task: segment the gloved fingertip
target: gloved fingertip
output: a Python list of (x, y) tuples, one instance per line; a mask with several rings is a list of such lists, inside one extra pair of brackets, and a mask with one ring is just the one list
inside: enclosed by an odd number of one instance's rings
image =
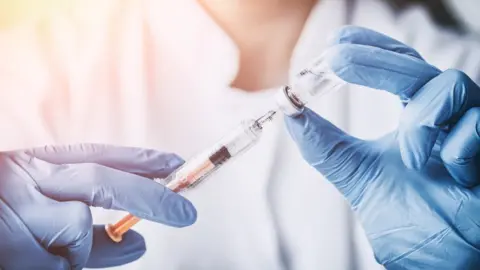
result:
[(185, 161), (179, 156), (175, 154), (170, 154), (169, 159), (167, 162), (167, 166), (172, 169), (175, 169), (179, 167), (184, 164)]
[(163, 192), (162, 196), (156, 196), (158, 199), (157, 203), (153, 201), (149, 203), (151, 203), (153, 211), (148, 216), (140, 214), (136, 216), (147, 219), (164, 224), (170, 226), (179, 228), (189, 226), (195, 223), (197, 219), (197, 213), (196, 209), (192, 203), (188, 200), (180, 195), (174, 192), (167, 188)]
[(304, 107), (300, 113), (291, 115), (285, 115), (285, 123), (290, 126), (304, 127), (305, 126), (307, 121), (310, 119), (318, 117), (318, 115), (307, 107)]
[[(182, 200), (177, 200), (177, 203), (173, 206), (176, 218), (176, 223), (171, 225), (179, 228), (189, 226), (195, 223), (197, 219), (197, 211), (193, 204), (188, 200), (184, 198), (180, 199)], [(179, 196), (181, 195), (176, 195)]]
[(285, 115), (284, 120), (286, 126), (288, 131), (292, 131), (301, 127), (303, 127), (303, 125), (305, 118), (303, 114), (302, 112), (302, 114), (294, 115)]
[(287, 129), (305, 161), (323, 174), (332, 174), (336, 173), (336, 169), (340, 167), (339, 164), (356, 166), (353, 160), (349, 159), (351, 151), (357, 151), (361, 145), (360, 140), (349, 135), (324, 118), (307, 108), (305, 108), (304, 112), (300, 115), (292, 118), (288, 116), (285, 120)]
[(308, 108), (304, 108), (303, 112), (295, 116), (285, 118), (286, 125), (288, 129), (292, 135), (296, 134), (304, 136), (313, 136), (315, 137), (320, 134), (327, 135), (333, 135), (344, 134), (341, 130), (329, 121)]
[(367, 31), (367, 29), (358, 26), (350, 25), (346, 25), (339, 28), (330, 35), (327, 39), (327, 43), (331, 46), (338, 44), (349, 43), (355, 43), (355, 40), (359, 37), (361, 37), (365, 35), (365, 31)]
[(305, 108), (301, 114), (290, 116), (286, 116), (285, 121), (286, 127), (290, 135), (295, 142), (300, 146), (305, 143), (311, 146), (308, 139), (309, 134), (318, 134), (318, 130), (323, 126), (324, 119), (320, 117), (314, 117), (319, 115), (317, 115), (309, 109)]

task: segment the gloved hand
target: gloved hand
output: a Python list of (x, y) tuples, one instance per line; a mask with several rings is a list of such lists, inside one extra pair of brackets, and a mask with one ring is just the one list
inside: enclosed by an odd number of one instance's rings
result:
[(345, 197), (360, 220), (374, 250), (376, 259), (388, 269), (480, 269), (480, 211), (479, 164), (478, 155), (480, 144), (479, 130), (480, 112), (480, 89), (470, 78), (460, 71), (450, 70), (443, 72), (425, 62), (415, 50), (386, 36), (363, 28), (346, 27), (341, 30), (324, 56), (332, 71), (340, 78), (348, 82), (388, 91), (408, 101), (401, 118), (398, 130), (377, 140), (365, 141), (348, 135), (312, 111), (307, 109), (299, 116), (285, 119), (288, 129), (306, 161), (328, 179)]
[(121, 243), (115, 243), (109, 239), (104, 230), (104, 226), (92, 226), (92, 217), (88, 206), (94, 206), (128, 211), (138, 217), (176, 227), (188, 226), (196, 221), (196, 211), (190, 202), (163, 186), (149, 179), (153, 177), (165, 177), (184, 161), (175, 155), (150, 150), (99, 145), (77, 145), (75, 146), (52, 147), (0, 153), (0, 269), (81, 269), (85, 267), (104, 267), (120, 265), (136, 260), (145, 253), (145, 244), (143, 238), (133, 231), (126, 233)]

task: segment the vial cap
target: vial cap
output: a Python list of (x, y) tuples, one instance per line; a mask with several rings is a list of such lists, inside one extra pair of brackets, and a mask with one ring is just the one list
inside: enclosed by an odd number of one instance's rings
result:
[(299, 107), (293, 103), (289, 96), (288, 95), (287, 91), (289, 86), (285, 86), (278, 90), (275, 96), (276, 101), (279, 108), (285, 115), (290, 116), (296, 116), (302, 113), (303, 111), (303, 107)]

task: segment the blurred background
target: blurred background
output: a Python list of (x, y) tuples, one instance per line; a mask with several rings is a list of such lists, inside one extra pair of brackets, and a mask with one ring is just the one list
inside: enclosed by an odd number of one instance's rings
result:
[[(328, 212), (330, 216), (324, 218), (327, 219), (338, 216), (343, 222), (333, 223), (337, 227), (337, 233), (342, 235), (342, 238), (334, 238), (336, 237), (335, 233), (325, 232), (326, 237), (330, 234), (332, 236), (328, 239), (324, 239), (321, 237), (315, 238), (316, 244), (312, 244), (308, 241), (313, 240), (314, 236), (310, 239), (308, 234), (303, 235), (303, 242), (299, 246), (304, 245), (301, 247), (296, 246), (297, 243), (290, 244), (288, 233), (283, 236), (272, 236), (272, 239), (276, 237), (279, 239), (277, 244), (278, 246), (277, 250), (272, 251), (272, 255), (274, 253), (280, 258), (279, 262), (270, 264), (275, 259), (262, 259), (262, 265), (250, 264), (250, 268), (243, 268), (243, 269), (254, 270), (258, 269), (267, 270), (274, 270), (278, 269), (285, 270), (310, 270), (318, 269), (341, 270), (361, 270), (366, 269), (370, 270), (375, 269), (382, 269), (382, 267), (377, 265), (374, 260), (373, 255), (363, 233), (360, 225), (355, 220), (355, 218), (351, 212), (345, 207), (347, 205), (340, 198), (333, 196), (331, 204), (329, 208), (335, 209)], [(396, 17), (400, 18), (407, 12), (414, 10), (420, 10), (428, 15), (428, 21), (433, 23), (438, 31), (450, 36), (457, 38), (466, 37), (466, 39), (476, 39), (480, 34), (480, 18), (477, 13), (480, 9), (480, 1), (476, 0), (377, 0), (356, 0), (356, 4), (360, 6), (365, 5), (370, 2), (381, 2), (382, 6), (384, 5), (388, 7), (388, 12), (391, 12)], [(87, 10), (85, 20), (88, 21), (89, 14), (101, 14), (94, 11), (96, 8), (92, 1), (88, 7), (83, 6), (81, 0), (6, 0), (0, 0), (0, 56), (2, 55), (2, 50), (6, 50), (8, 44), (13, 44), (12, 40), (19, 38), (24, 38), (28, 41), (28, 37), (17, 35), (10, 35), (9, 33), (30, 23), (34, 24), (39, 21), (46, 20), (49, 18), (54, 17), (58, 14), (77, 14), (74, 16), (79, 16), (77, 10), (82, 9)], [(238, 241), (238, 243), (242, 243), (242, 234), (236, 235), (235, 230), (230, 231), (226, 230), (227, 234), (230, 239), (223, 239), (227, 244), (225, 244), (226, 248), (219, 248), (211, 252), (211, 258), (207, 258), (193, 259), (196, 256), (192, 256), (190, 260), (188, 257), (184, 259), (185, 263), (179, 263), (178, 266), (173, 266), (176, 260), (170, 258), (173, 256), (165, 255), (167, 251), (161, 249), (155, 250), (155, 244), (153, 241), (149, 243), (148, 248), (154, 250), (160, 254), (164, 254), (167, 259), (158, 262), (158, 265), (146, 263), (137, 265), (132, 268), (123, 268), (126, 269), (164, 269), (179, 270), (202, 269), (216, 270), (219, 269), (241, 269), (243, 267), (235, 268), (230, 267), (235, 264), (237, 259), (242, 262), (241, 254), (245, 255), (249, 249), (254, 249), (254, 247), (248, 246), (241, 246), (241, 244), (235, 245), (233, 241)], [(305, 261), (298, 263), (293, 259), (289, 259), (289, 252), (295, 253), (296, 248), (303, 252), (298, 253), (304, 253), (302, 248), (305, 248), (305, 242), (307, 246), (311, 244), (312, 248), (314, 249), (320, 245), (323, 253), (316, 255), (315, 250), (311, 250), (305, 257), (309, 256), (314, 257), (316, 256), (322, 258), (317, 260), (315, 265), (308, 265), (308, 258)], [(363, 134), (366, 137), (377, 135), (378, 132), (371, 132), (379, 130), (383, 131), (390, 129), (393, 125), (388, 123), (390, 119), (383, 121), (378, 121), (378, 126), (374, 127), (366, 128), (363, 122), (357, 126), (353, 125), (352, 130), (359, 134)], [(216, 239), (218, 238), (222, 238), (215, 235), (210, 235), (209, 232), (215, 231), (214, 227), (207, 228), (209, 224), (205, 223), (204, 228), (201, 224), (196, 230), (195, 233), (202, 234), (203, 240), (205, 245), (208, 246), (212, 237), (215, 240), (221, 241), (222, 239)], [(184, 249), (193, 254), (199, 249), (203, 247), (186, 247), (181, 245), (182, 241), (188, 244), (188, 236), (183, 238), (178, 236), (170, 238), (171, 242), (172, 250), (176, 248), (180, 250)], [(349, 117), (346, 112), (352, 111), (354, 106), (351, 102), (337, 103), (344, 107), (336, 108), (336, 112), (341, 112), (336, 115), (337, 116), (345, 114), (345, 116), (339, 117), (347, 121)], [(226, 260), (222, 259), (219, 267), (214, 269), (208, 267), (212, 257), (220, 259), (222, 250), (223, 251), (230, 255), (232, 259)], [(1, 72), (7, 70), (6, 68), (0, 68), (0, 87), (3, 85), (13, 86), (8, 90), (10, 91), (16, 92), (15, 84), (10, 82), (10, 77), (6, 75), (2, 75)], [(104, 74), (116, 79), (130, 76), (130, 74), (137, 74), (141, 68), (136, 69), (132, 67), (132, 70), (127, 70), (123, 72), (125, 73), (113, 74)], [(427, 47), (420, 46), (419, 48), (422, 54), (426, 54), (434, 58), (436, 53), (441, 54), (442, 50), (437, 51), (431, 50)], [(69, 77), (66, 76), (53, 79), (63, 83), (61, 87), (69, 87), (71, 82), (70, 79), (75, 80), (74, 76)], [(174, 234), (166, 229), (162, 233), (163, 237), (158, 237), (158, 243), (166, 241), (168, 234)], [(178, 127), (182, 132), (180, 138), (189, 139), (187, 127)], [(219, 211), (217, 215), (213, 214), (209, 216), (212, 220), (216, 218), (219, 220), (227, 218)], [(141, 225), (138, 229), (142, 232), (152, 233), (152, 229), (146, 225)], [(144, 125), (137, 123), (133, 116), (128, 120), (136, 123), (136, 127), (153, 126), (154, 121), (149, 123), (152, 125), (146, 124)], [(414, 28), (417, 22), (409, 20), (405, 23), (403, 27)], [(162, 72), (168, 72), (169, 69), (176, 69), (175, 64), (170, 66), (162, 67), (160, 68)], [(28, 72), (28, 75), (34, 79), (35, 75), (35, 72), (42, 73), (44, 67), (42, 67), (36, 71)], [(122, 215), (117, 215), (115, 216), (110, 216), (104, 219), (98, 219), (102, 222), (107, 222)], [(176, 44), (165, 42), (167, 43), (158, 45), (167, 48), (174, 48)], [(441, 58), (438, 63), (442, 68), (448, 68), (449, 64), (442, 65), (443, 61), (449, 57)], [(198, 204), (200, 208), (217, 204), (217, 200), (211, 203), (203, 205), (202, 202)], [(123, 24), (124, 17), (121, 16), (117, 17), (113, 17), (119, 24)], [(269, 209), (265, 212), (272, 212), (274, 217), (277, 209), (274, 207), (270, 210), (271, 205), (265, 207)], [(329, 188), (328, 191), (323, 191), (322, 197), (330, 198), (328, 192), (333, 192)], [(293, 230), (300, 235), (304, 229), (303, 227), (298, 227)], [(358, 16), (372, 16), (372, 17), (383, 14), (374, 13), (368, 14), (361, 14)], [(119, 144), (125, 142), (129, 143), (133, 142), (137, 143), (136, 139), (130, 141), (127, 139), (123, 141), (118, 139)], [(122, 102), (139, 102), (138, 100), (125, 98)], [(356, 96), (351, 96), (349, 100), (362, 100), (362, 97)], [(67, 46), (67, 48), (63, 51), (68, 57), (68, 44), (63, 42), (62, 46)], [(126, 60), (130, 59), (132, 64), (135, 65), (135, 61), (131, 60), (129, 55), (122, 55)], [(125, 1), (127, 10), (132, 6), (131, 1)], [(95, 29), (94, 23), (89, 26), (85, 26), (83, 30), (87, 29)], [(27, 48), (25, 59), (29, 59), (28, 53), (35, 51)], [(255, 227), (252, 227), (248, 233), (255, 236)], [(331, 265), (322, 265), (321, 260), (322, 259), (333, 264)], [(107, 5), (102, 4), (103, 0), (97, 0), (99, 4), (102, 8), (106, 8)], [(59, 120), (61, 117), (53, 114), (48, 117)], [(244, 219), (253, 218), (257, 218), (262, 219), (261, 215), (256, 216), (252, 215)], [(279, 230), (278, 234), (282, 235), (282, 230), (281, 226), (277, 227), (273, 226), (277, 230)], [(88, 110), (91, 108), (87, 105), (90, 103), (85, 103), (84, 108), (80, 110)], [(166, 138), (170, 135), (161, 134), (166, 137), (165, 141), (174, 140), (174, 138)], [(191, 40), (186, 38), (181, 40), (185, 43), (191, 43)], [(322, 217), (320, 214), (315, 222), (321, 223)], [(271, 218), (276, 222), (281, 222), (282, 217), (277, 217), (279, 219)], [(140, 103), (136, 103), (134, 111), (141, 107)], [(48, 138), (44, 141), (52, 142), (56, 142), (56, 140)], [(337, 0), (319, 0), (332, 3)], [(65, 35), (66, 36), (72, 35), (72, 33), (66, 30)], [(298, 255), (298, 261), (303, 261), (302, 255)], [(84, 43), (72, 43), (72, 45), (79, 46)], [(169, 54), (160, 56), (169, 59)], [(203, 268), (197, 268), (198, 265), (203, 265), (207, 265)], [(218, 38), (218, 42), (224, 42), (223, 38)], [(106, 96), (102, 99), (108, 100), (112, 97)], [(308, 215), (307, 213), (295, 213), (302, 217), (302, 214)], [(279, 265), (278, 267), (272, 268), (268, 265)], [(8, 57), (12, 54), (5, 53), (4, 57)], [(396, 109), (392, 109), (392, 114), (396, 114)], [(178, 241), (179, 245), (174, 245), (173, 241)], [(378, 114), (378, 111), (372, 111), (371, 114)], [(62, 42), (62, 38), (57, 36), (59, 42)], [(184, 57), (190, 56), (190, 53), (185, 53)], [(267, 257), (271, 255), (269, 252), (265, 251)], [(476, 68), (472, 68), (470, 72), (475, 72)], [(228, 199), (228, 195), (224, 195), (223, 199)], [(63, 66), (58, 67), (53, 67), (62, 70)], [(164, 19), (159, 16), (158, 20), (162, 21)], [(32, 110), (31, 113), (36, 115), (36, 111)], [(151, 121), (157, 120), (155, 115)], [(256, 186), (255, 182), (251, 182), (252, 186)], [(226, 69), (226, 74), (232, 70)], [(191, 265), (187, 263), (189, 259), (192, 263)], [(112, 34), (113, 35), (118, 35), (117, 31)], [(191, 52), (192, 56), (198, 52)], [(204, 65), (203, 68), (208, 69), (207, 65)], [(156, 142), (150, 145), (157, 146)], [(124, 1), (118, 0), (119, 3), (123, 3)], [(99, 76), (104, 76), (100, 71)], [(45, 82), (40, 79), (40, 84)], [(113, 87), (118, 87), (113, 82)], [(94, 117), (87, 118), (91, 121)], [(121, 52), (127, 52), (126, 48), (121, 48), (126, 50)], [(239, 96), (239, 100), (243, 98), (243, 96)], [(70, 121), (64, 119), (58, 121)], [(83, 130), (80, 126), (77, 130)], [(104, 53), (108, 54), (108, 50), (103, 52)], [(108, 83), (103, 85), (107, 88)], [(89, 40), (84, 41), (86, 45)], [(205, 229), (203, 231), (198, 228), (203, 228)], [(197, 54), (202, 54), (202, 50)], [(220, 51), (219, 56), (224, 51)], [(13, 60), (11, 65), (15, 65)], [(145, 136), (146, 140), (148, 140), (148, 136)], [(337, 244), (340, 242), (344, 243), (346, 244)], [(206, 253), (209, 248), (205, 248)], [(203, 257), (201, 253), (198, 257)], [(176, 26), (181, 27), (180, 23)], [(14, 95), (14, 93), (10, 92), (9, 94)], [(310, 207), (312, 205), (309, 205), (304, 208)], [(147, 64), (154, 65), (151, 62)], [(20, 98), (24, 100), (29, 98)], [(280, 202), (285, 204), (289, 204), (285, 202)], [(173, 263), (171, 265), (167, 264), (171, 262)], [(131, 51), (135, 52), (136, 48)], [(63, 67), (69, 68), (68, 65)], [(203, 120), (196, 119), (200, 122)], [(60, 25), (63, 21), (59, 21)], [(4, 60), (0, 58), (0, 62)], [(140, 77), (144, 77), (141, 73)], [(135, 105), (131, 105), (133, 109)], [(125, 135), (125, 139), (129, 136)], [(228, 173), (224, 175), (228, 177)], [(221, 230), (220, 226), (217, 230)], [(327, 253), (330, 249), (331, 253)], [(406, 35), (407, 39), (410, 36)], [(172, 83), (172, 88), (175, 88)], [(240, 252), (245, 250), (245, 253)], [(213, 254), (219, 257), (214, 257)], [(226, 2), (230, 0), (223, 0)], [(132, 59), (136, 57), (131, 56)], [(60, 59), (58, 63), (62, 62)], [(51, 105), (50, 105), (50, 107), (56, 107)], [(164, 107), (166, 111), (168, 108)], [(208, 141), (206, 138), (204, 142)], [(228, 262), (231, 263), (229, 267)], [(129, 19), (133, 19), (130, 16)], [(89, 36), (87, 33), (85, 36)], [(71, 69), (75, 71), (75, 68)], [(230, 76), (229, 74), (224, 76)], [(472, 77), (476, 77), (474, 74)], [(4, 83), (5, 80), (8, 83)], [(1, 94), (5, 96), (5, 93)], [(240, 104), (243, 101), (239, 101)], [(133, 133), (135, 131), (129, 131)], [(162, 143), (157, 145), (163, 145)], [(189, 152), (185, 150), (187, 154)], [(193, 195), (194, 198), (197, 195)], [(331, 212), (335, 212), (333, 215)], [(161, 263), (167, 263), (164, 265)], [(412, 29), (407, 29), (408, 31)], [(194, 107), (193, 105), (189, 107)], [(244, 116), (239, 116), (240, 118)], [(170, 259), (173, 261), (168, 261)], [(184, 88), (191, 87), (189, 86)], [(176, 136), (171, 135), (172, 137)], [(217, 61), (223, 60), (221, 59)], [(81, 118), (85, 121), (85, 119)], [(340, 250), (340, 252), (336, 251)], [(154, 253), (153, 257), (155, 257)], [(177, 0), (170, 0), (175, 1)]]
[(480, 20), (475, 17), (474, 13), (479, 4), (478, 1), (472, 0), (394, 0), (386, 0), (391, 6), (391, 7), (399, 12), (409, 7), (416, 5), (422, 6), (426, 8), (434, 22), (440, 26), (460, 33), (480, 33)]
[[(476, 17), (476, 12), (479, 5), (478, 1), (472, 0), (382, 0), (389, 4), (395, 12), (401, 12), (407, 8), (416, 5), (424, 6), (437, 24), (443, 27), (456, 31), (463, 32), (467, 31), (480, 33), (480, 22)], [(73, 7), (75, 0), (0, 0), (0, 27), (4, 27), (40, 16), (48, 16), (48, 14), (63, 9)]]

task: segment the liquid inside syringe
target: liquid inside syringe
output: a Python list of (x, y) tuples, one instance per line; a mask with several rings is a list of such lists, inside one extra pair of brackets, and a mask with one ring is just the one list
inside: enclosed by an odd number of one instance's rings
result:
[(191, 188), (197, 185), (209, 174), (217, 169), (226, 162), (248, 150), (258, 141), (262, 132), (264, 124), (272, 120), (277, 111), (269, 111), (268, 113), (255, 120), (244, 121), (242, 124), (212, 147), (210, 151), (207, 151), (191, 160), (180, 169), (171, 174), (167, 178), (162, 180), (167, 186), (173, 190), (177, 189), (182, 191), (186, 188)]
[[(244, 122), (230, 133), (219, 141), (212, 147), (193, 158), (176, 170), (166, 178), (155, 180), (158, 182), (164, 184), (170, 189), (176, 192), (181, 192), (196, 186), (208, 176), (220, 168), (222, 165), (250, 149), (259, 139), (265, 124), (273, 120), (276, 114), (276, 110), (272, 110), (256, 120), (251, 119)], [(123, 234), (141, 220), (137, 217), (129, 214), (115, 224), (106, 226), (106, 232), (113, 241), (120, 242)]]

